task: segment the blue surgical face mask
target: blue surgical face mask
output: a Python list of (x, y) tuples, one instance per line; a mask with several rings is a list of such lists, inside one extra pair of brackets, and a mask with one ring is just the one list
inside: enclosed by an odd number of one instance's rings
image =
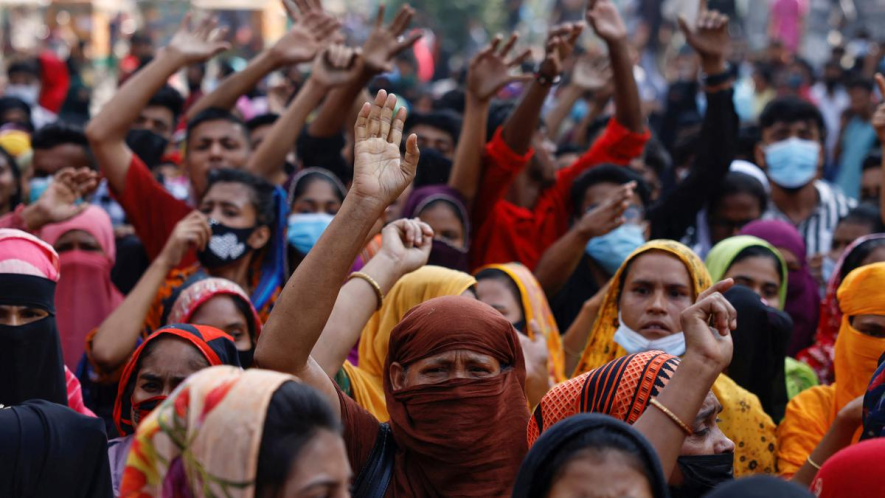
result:
[(646, 242), (644, 232), (641, 226), (633, 223), (626, 223), (605, 235), (593, 238), (589, 241), (584, 251), (610, 275), (614, 275), (629, 255), (640, 246)]
[(52, 176), (48, 176), (46, 177), (37, 177), (29, 179), (29, 204), (34, 204), (43, 194), (48, 188), (52, 182)]
[(614, 337), (614, 341), (627, 351), (628, 354), (634, 354), (654, 350), (659, 350), (674, 356), (680, 356), (684, 354), (686, 349), (684, 335), (682, 332), (676, 333), (669, 336), (654, 340), (647, 339), (639, 333), (633, 330), (624, 324), (621, 314), (619, 312), (619, 327), (615, 333)]
[(813, 180), (817, 171), (821, 148), (820, 142), (793, 137), (768, 145), (765, 149), (765, 158), (768, 175), (771, 181), (781, 187), (788, 189), (796, 189), (804, 186)]
[(306, 255), (317, 242), (322, 234), (331, 222), (334, 216), (326, 213), (300, 213), (290, 215), (288, 219), (288, 232), (287, 239), (289, 243), (303, 255)]

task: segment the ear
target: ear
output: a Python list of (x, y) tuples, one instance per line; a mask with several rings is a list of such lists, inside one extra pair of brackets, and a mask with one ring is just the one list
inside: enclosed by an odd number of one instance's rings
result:
[(765, 155), (764, 151), (763, 146), (760, 142), (755, 145), (754, 150), (754, 154), (756, 165), (764, 171), (768, 169), (765, 162)]
[(406, 386), (406, 369), (402, 365), (397, 362), (393, 362), (390, 367), (389, 373), (391, 385), (394, 391), (398, 391), (402, 389)]
[(271, 231), (268, 226), (261, 226), (254, 230), (247, 242), (250, 247), (254, 250), (259, 250), (266, 246), (270, 239)]

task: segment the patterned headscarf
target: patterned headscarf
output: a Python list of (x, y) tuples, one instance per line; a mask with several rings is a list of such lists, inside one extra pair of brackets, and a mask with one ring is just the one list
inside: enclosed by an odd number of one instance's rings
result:
[(645, 410), (650, 399), (656, 397), (669, 381), (679, 364), (679, 358), (659, 351), (648, 351), (622, 357), (552, 388), (542, 399), (528, 424), (527, 435), (528, 445), (532, 446), (540, 434), (561, 420), (579, 413), (592, 412), (606, 414), (632, 425)]
[(214, 297), (221, 295), (228, 295), (246, 304), (252, 312), (244, 318), (251, 321), (254, 329), (253, 346), (261, 332), (262, 326), (260, 317), (246, 294), (239, 285), (226, 279), (218, 278), (206, 278), (197, 281), (184, 289), (179, 293), (168, 315), (167, 323), (190, 323), (192, 317), (199, 307)]
[(245, 371), (227, 365), (202, 370), (191, 376), (140, 424), (130, 451), (120, 491), (120, 497), (158, 498), (170, 496), (194, 498), (226, 497), (231, 498), (254, 498), (259, 451), (264, 423), (272, 396), (282, 384), (296, 379), (285, 374), (255, 369)]
[(680, 243), (668, 240), (655, 240), (646, 243), (634, 251), (624, 262), (613, 277), (579, 363), (572, 377), (602, 366), (628, 353), (614, 341), (614, 335), (618, 327), (619, 301), (622, 283), (625, 278), (625, 271), (637, 257), (651, 251), (661, 251), (676, 257), (685, 265), (691, 278), (694, 298), (712, 285), (710, 276), (703, 262), (692, 250)]
[(863, 432), (860, 440), (878, 438), (885, 436), (885, 362), (882, 361), (885, 357), (880, 358), (880, 364), (872, 378), (864, 396), (863, 409)]

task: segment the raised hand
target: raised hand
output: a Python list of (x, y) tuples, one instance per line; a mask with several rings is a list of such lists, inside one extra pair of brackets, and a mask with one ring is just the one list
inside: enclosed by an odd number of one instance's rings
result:
[(575, 45), (583, 29), (583, 25), (579, 23), (565, 23), (555, 27), (548, 33), (548, 37), (545, 45), (545, 57), (540, 66), (539, 72), (546, 77), (551, 80), (555, 78), (561, 74), (565, 60), (571, 55), (574, 50)]
[(627, 30), (622, 18), (612, 0), (590, 0), (586, 14), (586, 19), (596, 34), (606, 42), (611, 43), (626, 40), (627, 34)]
[(204, 250), (211, 239), (212, 233), (207, 217), (199, 211), (194, 210), (176, 224), (160, 255), (160, 259), (168, 268), (174, 268), (178, 266), (183, 258), (191, 249)]
[(686, 359), (690, 356), (720, 373), (731, 363), (733, 348), (731, 333), (737, 326), (737, 312), (723, 294), (734, 285), (734, 281), (730, 278), (717, 283), (702, 293), (693, 305), (683, 311), (680, 317), (686, 343)]
[(385, 8), (383, 2), (379, 7), (373, 29), (362, 48), (366, 68), (374, 72), (387, 72), (392, 70), (391, 60), (398, 54), (415, 43), (423, 35), (419, 32), (414, 32), (402, 39), (400, 38), (407, 28), (416, 11), (407, 4), (402, 6), (393, 21), (385, 27), (383, 23)]
[(500, 35), (496, 36), (490, 44), (474, 56), (469, 65), (467, 77), (467, 93), (483, 102), (487, 102), (497, 94), (507, 84), (518, 81), (528, 81), (532, 79), (532, 75), (510, 73), (513, 68), (517, 68), (530, 56), (530, 50), (526, 49), (517, 55), (508, 58), (518, 38), (517, 34), (513, 33), (505, 44), (499, 49), (502, 39)]
[(880, 93), (883, 97), (883, 101), (878, 106), (872, 118), (871, 123), (877, 134), (880, 142), (885, 148), (885, 76), (877, 72), (875, 79), (880, 91)]
[(407, 115), (406, 109), (402, 107), (394, 114), (396, 99), (394, 95), (388, 95), (385, 90), (380, 90), (372, 104), (366, 102), (360, 111), (355, 125), (354, 166), (354, 176), (350, 194), (382, 211), (398, 197), (414, 178), (420, 154), (417, 143), (417, 136), (413, 133), (407, 138), (405, 155), (401, 158), (400, 151), (404, 123)]
[(701, 57), (704, 72), (708, 74), (715, 74), (725, 70), (725, 59), (730, 43), (730, 38), (728, 32), (728, 25), (729, 19), (726, 15), (707, 9), (707, 0), (700, 0), (697, 20), (694, 26), (690, 26), (684, 15), (680, 15), (678, 19), (679, 27), (684, 34), (688, 43)]
[(319, 0), (294, 0), (297, 8), (288, 0), (281, 0), (293, 25), (288, 31), (271, 49), (271, 53), (279, 65), (291, 65), (313, 60), (320, 51), (331, 43), (340, 40), (340, 22), (329, 14), (324, 11)]
[(191, 27), (192, 13), (187, 13), (183, 19), (178, 31), (174, 34), (166, 50), (176, 54), (182, 58), (184, 64), (191, 64), (205, 61), (221, 52), (231, 48), (227, 42), (222, 41), (227, 32), (226, 28), (217, 29), (217, 19), (209, 17), (205, 18), (195, 27)]
[(594, 92), (599, 92), (605, 89), (612, 81), (612, 70), (609, 58), (601, 55), (595, 57), (585, 56), (581, 57), (577, 62), (571, 75), (571, 83), (585, 91)]
[(401, 219), (387, 225), (382, 231), (382, 248), (379, 254), (390, 258), (400, 275), (404, 275), (423, 267), (427, 262), (431, 251), (434, 232), (431, 226), (417, 219)]
[(633, 191), (636, 186), (636, 182), (630, 182), (622, 186), (610, 197), (594, 208), (583, 215), (576, 225), (576, 229), (589, 238), (602, 236), (621, 226), (625, 221), (623, 214), (629, 206)]
[(349, 82), (356, 77), (356, 62), (360, 56), (360, 49), (347, 47), (343, 45), (337, 44), (326, 48), (314, 62), (311, 74), (311, 78), (327, 87), (339, 86)]
[(87, 168), (64, 168), (54, 175), (52, 182), (41, 196), (32, 206), (28, 206), (23, 215), (30, 230), (36, 230), (47, 224), (64, 222), (82, 213), (90, 204), (84, 202), (78, 205), (77, 201), (92, 192), (98, 186), (99, 178), (98, 173)]

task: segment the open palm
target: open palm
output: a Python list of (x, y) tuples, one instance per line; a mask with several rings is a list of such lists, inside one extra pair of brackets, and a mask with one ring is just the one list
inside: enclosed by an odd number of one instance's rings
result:
[(730, 36), (728, 32), (729, 17), (716, 11), (707, 10), (707, 1), (701, 0), (697, 20), (692, 27), (683, 14), (678, 17), (679, 27), (684, 34), (689, 45), (703, 58), (711, 58), (724, 59), (730, 43)]
[(594, 57), (584, 56), (578, 60), (572, 73), (572, 83), (577, 86), (586, 91), (598, 91), (603, 89), (612, 79), (612, 69), (608, 58), (604, 56)]
[(283, 0), (283, 4), (293, 24), (286, 34), (275, 44), (272, 50), (282, 65), (290, 65), (312, 60), (317, 54), (321, 50), (336, 39), (341, 23), (323, 10), (319, 2), (313, 3), (302, 2), (299, 6), (300, 13), (287, 2)]
[(502, 40), (500, 35), (495, 37), (491, 44), (474, 56), (470, 63), (467, 78), (467, 91), (482, 101), (486, 101), (492, 98), (506, 85), (515, 81), (527, 81), (531, 79), (532, 75), (510, 74), (511, 69), (520, 65), (531, 54), (528, 49), (508, 60), (509, 55), (519, 36), (515, 32), (500, 50), (498, 48)]
[(404, 124), (407, 113), (403, 107), (394, 115), (396, 97), (380, 89), (373, 104), (366, 103), (359, 113), (355, 127), (354, 179), (351, 192), (359, 198), (378, 203), (382, 209), (395, 200), (412, 181), (415, 175), (419, 156), (417, 137), (413, 134), (407, 138), (405, 156), (401, 158), (400, 149)]
[(393, 57), (414, 44), (421, 36), (420, 32), (413, 33), (403, 38), (400, 37), (408, 27), (415, 12), (408, 4), (402, 6), (392, 22), (385, 26), (383, 22), (385, 7), (383, 2), (378, 10), (374, 26), (362, 48), (363, 58), (367, 68), (375, 72), (388, 71), (392, 69), (391, 61)]
[(167, 48), (173, 50), (181, 55), (187, 64), (202, 62), (227, 49), (231, 46), (222, 40), (226, 34), (226, 29), (216, 29), (217, 23), (214, 18), (204, 18), (195, 29), (191, 27), (192, 13), (187, 13), (184, 18), (178, 30), (174, 35)]
[(586, 15), (588, 22), (599, 37), (608, 42), (614, 41), (626, 38), (627, 32), (624, 22), (612, 0), (591, 0)]

